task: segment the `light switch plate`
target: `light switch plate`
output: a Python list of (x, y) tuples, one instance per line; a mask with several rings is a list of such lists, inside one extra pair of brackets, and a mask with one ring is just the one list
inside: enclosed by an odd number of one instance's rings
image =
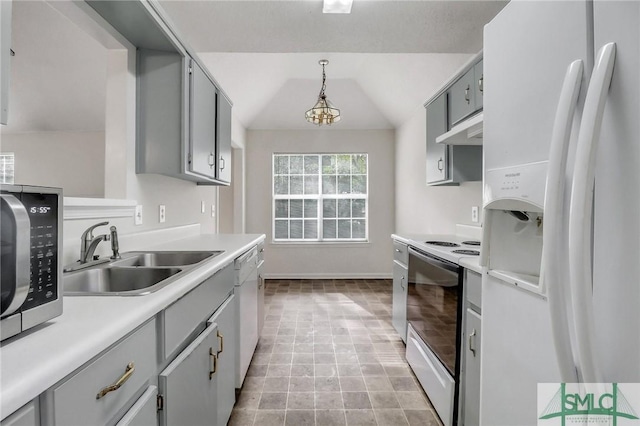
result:
[(143, 220), (142, 205), (136, 205), (135, 209), (134, 220), (135, 225), (141, 225), (143, 224)]
[(166, 219), (166, 209), (165, 205), (159, 205), (159, 223), (164, 223)]

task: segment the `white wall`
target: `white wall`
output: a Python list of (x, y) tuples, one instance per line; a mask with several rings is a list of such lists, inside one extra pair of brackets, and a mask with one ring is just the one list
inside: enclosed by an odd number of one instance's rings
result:
[(104, 132), (30, 132), (28, 133), (17, 133), (3, 134), (0, 143), (0, 151), (5, 152), (13, 152), (15, 156), (15, 183), (44, 186), (63, 187), (65, 196), (86, 197), (104, 197), (104, 160), (105, 138)]
[[(267, 235), (265, 254), (265, 275), (269, 277), (312, 278), (349, 278), (390, 277), (392, 270), (391, 254), (392, 246), (390, 235), (393, 231), (394, 221), (394, 130), (339, 130), (312, 129), (308, 130), (247, 130), (246, 169), (247, 187), (246, 231), (250, 233), (263, 233)], [(369, 243), (272, 244), (272, 156), (274, 152), (322, 153), (327, 152), (368, 152), (369, 168)]]
[(396, 173), (395, 186), (395, 206), (396, 212), (395, 233), (425, 233), (456, 234), (455, 224), (480, 225), (471, 221), (471, 206), (482, 206), (482, 182), (469, 182), (463, 183), (459, 186), (426, 186), (426, 115), (423, 107), (419, 107), (407, 122), (396, 130), (396, 136), (395, 169)]

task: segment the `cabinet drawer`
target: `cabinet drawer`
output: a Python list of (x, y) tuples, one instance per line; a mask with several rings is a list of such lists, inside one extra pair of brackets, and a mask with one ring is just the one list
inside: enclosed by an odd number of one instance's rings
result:
[[(107, 424), (128, 402), (156, 372), (156, 326), (155, 319), (145, 325), (60, 385), (47, 392), (46, 396), (52, 405), (55, 425), (67, 425), (80, 423), (90, 425), (100, 425)], [(106, 394), (98, 399), (97, 395), (106, 387), (115, 383), (124, 376), (126, 367), (132, 363), (134, 367), (133, 372), (120, 388)]]
[(394, 260), (395, 260), (401, 263), (405, 266), (408, 265), (408, 246), (405, 244), (398, 241), (394, 241), (393, 245), (394, 247)]
[(465, 268), (465, 282), (467, 298), (468, 302), (475, 306), (480, 313), (482, 304), (482, 279), (481, 275), (475, 272)]
[(229, 264), (170, 306), (164, 312), (164, 342), (163, 347), (165, 359), (174, 353), (199, 325), (204, 324), (209, 316), (219, 307), (233, 290), (234, 282), (234, 271), (233, 266)]
[(33, 401), (31, 401), (3, 420), (0, 423), (1, 426), (36, 426), (40, 425), (39, 415), (36, 403)]

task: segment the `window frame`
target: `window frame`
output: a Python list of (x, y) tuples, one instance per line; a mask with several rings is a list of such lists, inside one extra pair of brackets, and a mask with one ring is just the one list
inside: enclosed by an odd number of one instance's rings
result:
[[(332, 244), (358, 244), (369, 243), (369, 154), (364, 152), (273, 152), (271, 162), (271, 208), (272, 244), (317, 244), (321, 245)], [(348, 155), (352, 156), (363, 155), (366, 160), (366, 173), (353, 173), (352, 169), (347, 176), (365, 176), (366, 182), (364, 193), (355, 193), (341, 194), (337, 193), (337, 187), (335, 194), (323, 194), (323, 176), (331, 176), (322, 173), (322, 157), (329, 155), (333, 156)], [(318, 174), (313, 176), (318, 176), (318, 194), (276, 194), (275, 182), (277, 176), (308, 176), (304, 174), (290, 173), (284, 174), (276, 174), (276, 160), (278, 156), (297, 157), (303, 157), (303, 169), (305, 156), (318, 156)], [(276, 238), (276, 220), (287, 220), (289, 235), (291, 228), (291, 218), (289, 209), (286, 218), (276, 218), (276, 205), (278, 200), (313, 200), (317, 202), (315, 218), (308, 218), (317, 221), (317, 238), (304, 238), (304, 203), (302, 217), (293, 219), (302, 221), (302, 238)], [(351, 235), (353, 235), (353, 220), (365, 220), (364, 238), (338, 238), (338, 204), (339, 199), (360, 200), (365, 200), (365, 209), (363, 217), (353, 217), (353, 207), (351, 203), (350, 216), (342, 218), (351, 220)], [(325, 218), (323, 214), (323, 204), (326, 199), (336, 200), (336, 216), (332, 218)], [(324, 238), (324, 220), (336, 220), (336, 238)], [(336, 162), (336, 172), (333, 176), (339, 176)], [(304, 178), (303, 180), (303, 193), (304, 191)], [(289, 183), (289, 193), (291, 188)]]

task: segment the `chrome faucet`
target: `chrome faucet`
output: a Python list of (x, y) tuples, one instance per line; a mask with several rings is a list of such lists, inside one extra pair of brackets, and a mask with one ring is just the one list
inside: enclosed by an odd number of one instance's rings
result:
[(106, 241), (110, 240), (110, 235), (106, 234), (100, 235), (96, 237), (93, 236), (93, 230), (100, 226), (104, 226), (109, 224), (109, 222), (102, 222), (91, 226), (86, 230), (83, 233), (81, 237), (81, 244), (79, 264), (85, 264), (93, 259), (94, 253), (98, 245), (102, 241)]

